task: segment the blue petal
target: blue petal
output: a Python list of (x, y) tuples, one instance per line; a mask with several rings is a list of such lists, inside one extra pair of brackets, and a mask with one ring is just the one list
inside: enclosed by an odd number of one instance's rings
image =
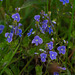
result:
[(7, 37), (9, 33), (5, 33), (5, 37)]
[(20, 37), (23, 35), (19, 34), (19, 38)]
[(22, 33), (22, 29), (19, 29), (19, 33)]

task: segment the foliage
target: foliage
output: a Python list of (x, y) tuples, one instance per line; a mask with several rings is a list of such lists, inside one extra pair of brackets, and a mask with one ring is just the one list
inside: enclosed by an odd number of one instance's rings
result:
[[(75, 0), (69, 0), (69, 3), (65, 2), (65, 4), (63, 4), (63, 0), (24, 0), (0, 0), (0, 25), (3, 25), (4, 27), (5, 28), (0, 27), (0, 75), (47, 75), (45, 74), (50, 75), (54, 73), (54, 72), (58, 72), (59, 74), (60, 75), (74, 75), (75, 73), (75, 69), (74, 64), (75, 66), (75, 20)], [(65, 47), (63, 46), (67, 47), (62, 49), (67, 52), (64, 53), (62, 52), (60, 48), (59, 50), (58, 47)], [(48, 31), (45, 30), (44, 27), (48, 27)], [(63, 68), (64, 66), (66, 69), (67, 70), (63, 70)], [(38, 34), (38, 38), (34, 37)], [(39, 19), (37, 15), (41, 15), (39, 17)], [(31, 32), (30, 29), (33, 28), (33, 29)], [(62, 68), (58, 68), (56, 67), (60, 67), (61, 66)], [(10, 36), (9, 36), (10, 33), (12, 33)], [(29, 33), (29, 36), (26, 34)], [(52, 41), (53, 45), (51, 43)], [(43, 54), (43, 55), (40, 54), (44, 53)], [(53, 55), (55, 54), (56, 52), (56, 55)], [(52, 53), (50, 52), (53, 52), (53, 54)], [(7, 35), (5, 35), (6, 33)], [(54, 68), (53, 66), (54, 64)], [(12, 38), (11, 36), (12, 35)], [(11, 37), (11, 40), (10, 38)]]

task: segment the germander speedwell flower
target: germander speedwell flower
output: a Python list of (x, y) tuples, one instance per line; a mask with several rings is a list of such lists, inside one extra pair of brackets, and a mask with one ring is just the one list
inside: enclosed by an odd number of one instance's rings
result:
[(15, 13), (17, 14), (13, 14), (12, 17), (12, 18), (18, 22), (20, 21), (20, 17), (19, 13)]
[(50, 35), (52, 31), (53, 32), (52, 28), (50, 26), (49, 29), (49, 33)]
[(47, 54), (43, 53), (40, 54), (41, 57), (41, 61), (44, 62), (46, 61)]
[(32, 41), (32, 43), (33, 43), (37, 44), (35, 45), (38, 46), (38, 44), (42, 44), (43, 42), (43, 41), (40, 37), (36, 35)]
[(34, 19), (39, 22), (40, 16), (41, 15), (36, 15), (35, 14)]
[(12, 40), (13, 34), (11, 33), (5, 33), (5, 37), (7, 37), (7, 38), (6, 42), (7, 41), (10, 43)]
[(64, 46), (60, 46), (56, 49), (59, 51), (59, 54), (62, 54), (60, 53), (65, 54), (66, 50), (65, 51), (66, 47)]
[(15, 30), (15, 35), (19, 35), (19, 37), (23, 36), (21, 35), (22, 31), (22, 29), (19, 29), (16, 25)]
[(65, 3), (69, 3), (69, 0), (61, 0), (59, 1), (63, 2), (63, 6)]
[(47, 42), (48, 45), (48, 47), (51, 51), (53, 48), (53, 42), (52, 41), (48, 43)]
[(27, 32), (28, 38), (30, 36), (33, 30), (33, 28), (31, 28), (29, 32), (28, 34)]
[(3, 32), (4, 26), (5, 25), (0, 25), (0, 34)]
[(49, 20), (44, 20), (42, 23), (42, 28), (46, 29), (48, 21)]
[(52, 60), (56, 59), (57, 53), (52, 51), (49, 51), (50, 57)]

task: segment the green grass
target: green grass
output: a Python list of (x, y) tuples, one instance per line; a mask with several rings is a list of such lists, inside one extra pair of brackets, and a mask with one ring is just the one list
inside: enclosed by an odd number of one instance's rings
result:
[[(66, 51), (66, 55), (62, 56), (63, 55), (59, 55), (63, 57), (63, 58), (56, 59), (55, 62), (56, 62), (62, 66), (66, 67), (67, 69), (63, 74), (65, 74), (71, 75), (72, 71), (70, 70), (72, 69), (74, 74), (74, 71), (75, 73), (73, 65), (74, 59), (73, 57), (72, 60), (68, 60), (69, 52), (70, 52), (69, 49), (70, 45), (71, 47), (71, 50), (72, 52), (74, 47), (75, 47), (75, 45), (73, 45), (71, 46), (72, 40), (73, 40), (71, 37), (72, 34), (71, 34), (74, 30), (74, 28), (72, 28), (75, 23), (74, 20), (75, 4), (75, 0), (73, 1), (70, 0), (70, 3), (63, 6), (62, 4), (63, 3), (58, 0), (54, 1), (55, 0), (8, 0), (4, 1), (4, 0), (2, 2), (0, 1), (0, 17), (0, 24), (4, 24), (5, 26), (5, 28), (2, 34), (0, 34), (0, 47), (5, 49), (2, 51), (0, 50), (1, 55), (0, 60), (0, 75), (4, 74), (11, 75), (19, 74), (20, 75), (24, 72), (25, 73), (27, 73), (27, 69), (30, 74), (34, 67), (35, 69), (35, 71), (40, 73), (40, 75), (41, 75), (42, 71), (43, 65), (47, 65), (45, 66), (47, 67), (44, 75), (49, 74), (48, 70), (47, 70), (49, 62), (48, 61), (50, 60), (52, 64), (52, 62), (48, 55), (48, 59), (47, 63), (42, 63), (41, 61), (41, 64), (36, 64), (36, 66), (32, 66), (34, 65), (34, 62), (31, 60), (34, 60), (35, 57), (33, 53), (36, 51), (35, 49), (37, 48), (38, 53), (39, 52), (39, 48), (45, 48), (44, 46), (47, 41), (51, 41), (52, 36), (53, 37), (55, 41), (55, 43), (58, 43), (58, 41), (60, 45), (66, 45), (62, 43), (63, 39), (68, 40), (69, 43), (68, 43)], [(41, 10), (44, 10), (47, 14), (49, 10), (50, 12), (51, 10), (51, 15), (50, 19), (53, 20), (57, 19), (56, 20), (56, 23), (54, 27), (55, 27), (55, 33), (52, 35), (46, 34), (45, 36), (39, 32), (31, 36), (28, 39), (27, 37), (28, 30), (30, 30), (30, 28), (33, 28), (36, 33), (37, 30), (35, 26), (34, 17), (35, 15), (40, 15)], [(10, 43), (6, 42), (6, 38), (4, 37), (6, 32), (10, 32), (10, 27), (9, 29), (8, 25), (13, 25), (13, 19), (11, 17), (13, 13), (16, 13), (15, 8), (19, 7), (21, 8), (19, 12), (21, 19), (20, 23), (24, 24), (21, 26), (23, 33), (21, 38), (16, 36), (12, 37), (14, 38), (12, 42)], [(38, 34), (41, 38), (45, 39), (44, 40), (44, 45), (42, 45), (35, 47), (35, 45), (32, 45), (31, 42), (34, 37), (34, 35)], [(57, 47), (54, 43), (54, 49), (55, 51)], [(73, 2), (73, 8), (71, 9), (70, 7)], [(66, 14), (66, 12), (70, 12), (73, 14)], [(4, 16), (4, 13), (8, 14), (7, 15), (7, 17)], [(15, 68), (19, 69), (18, 70), (16, 73)], [(21, 62), (22, 65), (20, 65), (20, 60)], [(31, 66), (32, 68), (30, 69), (29, 67)], [(12, 66), (13, 65), (13, 68), (11, 68)], [(40, 69), (41, 71), (37, 70)], [(62, 75), (62, 74), (61, 72), (60, 75)], [(11, 21), (8, 20), (11, 19)], [(5, 23), (8, 22), (8, 24)], [(16, 64), (13, 64), (14, 62)], [(26, 37), (27, 39), (25, 39)], [(38, 62), (40, 63), (40, 61)], [(21, 70), (20, 68), (21, 66)], [(67, 29), (68, 28), (70, 29)], [(34, 51), (31, 51), (32, 50)], [(38, 56), (39, 58), (39, 55)], [(41, 66), (38, 66), (39, 65)]]

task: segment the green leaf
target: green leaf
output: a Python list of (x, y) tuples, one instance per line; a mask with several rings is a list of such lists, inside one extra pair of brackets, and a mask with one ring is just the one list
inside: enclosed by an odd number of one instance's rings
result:
[(13, 64), (11, 64), (10, 67), (12, 71), (14, 74), (15, 75), (19, 75), (20, 69), (19, 71), (19, 67), (18, 69), (17, 66)]
[(5, 71), (7, 75), (13, 75), (12, 71), (8, 68), (6, 68)]
[(3, 58), (1, 62), (0, 62), (2, 66), (5, 66), (8, 62), (10, 58), (10, 56), (11, 56), (13, 52), (11, 51), (6, 55), (4, 56), (4, 60)]
[(42, 66), (37, 65), (35, 68), (36, 70), (36, 75), (42, 75)]
[(70, 71), (67, 69), (67, 75), (71, 75)]
[(37, 47), (33, 47), (35, 48), (32, 48), (26, 52), (31, 56), (34, 55), (35, 51), (36, 53)]
[(26, 35), (23, 40), (23, 45), (24, 47), (28, 47), (29, 45), (29, 39)]

